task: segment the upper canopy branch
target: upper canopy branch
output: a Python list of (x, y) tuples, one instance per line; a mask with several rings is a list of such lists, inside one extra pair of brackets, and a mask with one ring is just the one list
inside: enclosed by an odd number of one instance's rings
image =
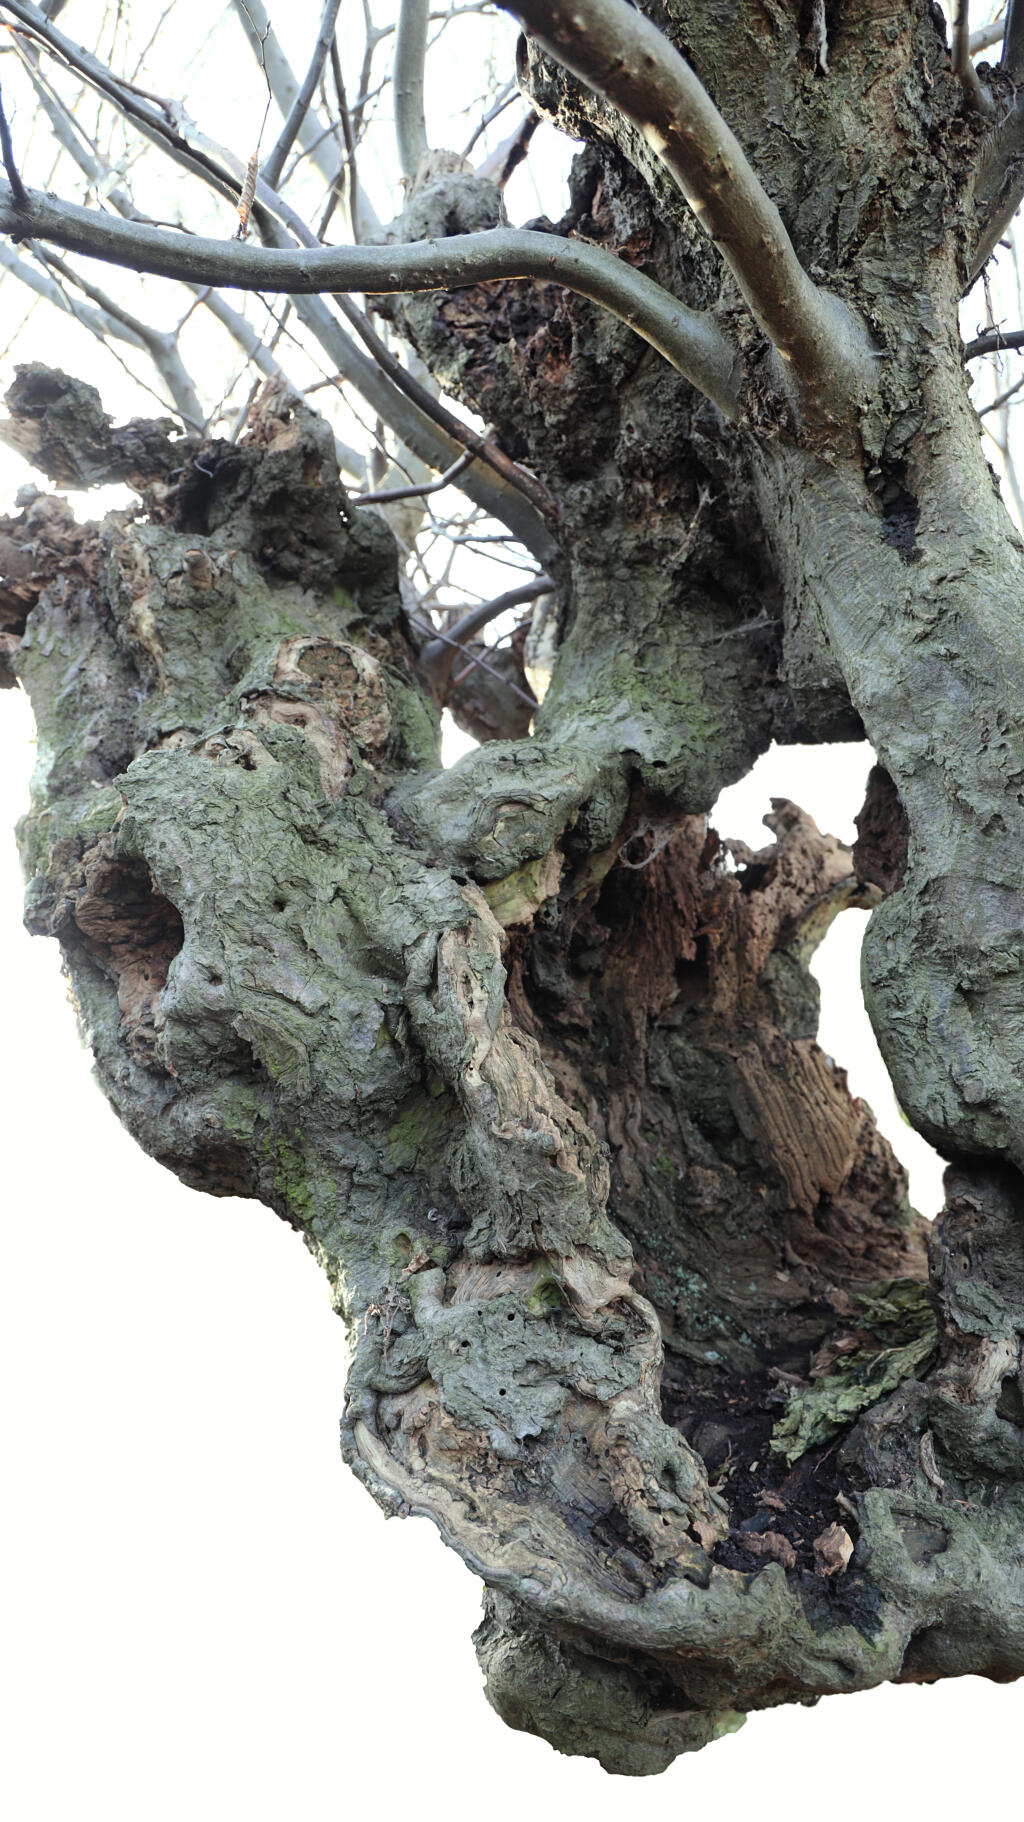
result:
[(853, 396), (872, 370), (867, 334), (839, 301), (817, 287), (803, 269), (778, 210), (759, 182), (741, 146), (689, 66), (662, 33), (627, 0), (499, 0), (548, 53), (635, 124), (668, 169), (728, 263), (757, 322), (822, 404)]
[(192, 283), (298, 294), (337, 292), (387, 293), (456, 288), (488, 280), (533, 277), (563, 285), (606, 307), (649, 342), (729, 416), (736, 416), (735, 355), (711, 317), (687, 308), (650, 279), (601, 248), (534, 231), (501, 229), (403, 245), (278, 249), (184, 235), (117, 218), (29, 191), (30, 213), (16, 206), (9, 184), (0, 182), (0, 231), (44, 240), (108, 262)]

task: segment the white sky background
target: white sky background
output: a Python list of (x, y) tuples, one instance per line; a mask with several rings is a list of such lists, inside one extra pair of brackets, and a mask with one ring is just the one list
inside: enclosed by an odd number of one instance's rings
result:
[[(93, 1083), (60, 977), (57, 947), (20, 929), (21, 884), (12, 840), (0, 837), (0, 937), (4, 985), (0, 1085), (6, 1143), (0, 1249), (3, 1462), (0, 1812), (18, 1822), (102, 1815), (105, 1822), (317, 1821), (376, 1810), (510, 1819), (528, 1805), (542, 1818), (585, 1806), (594, 1822), (627, 1822), (657, 1805), (695, 1807), (726, 1818), (783, 1807), (791, 1822), (918, 1813), (941, 1819), (984, 1807), (1016, 1788), (1024, 1693), (970, 1679), (929, 1689), (891, 1689), (752, 1718), (741, 1733), (677, 1764), (655, 1783), (618, 1780), (504, 1727), (485, 1704), (469, 1635), (479, 1616), (479, 1586), (424, 1520), (388, 1523), (341, 1464), (336, 1433), (344, 1376), (344, 1337), (322, 1277), (298, 1237), (259, 1204), (189, 1193), (128, 1140)], [(822, 948), (823, 1044), (845, 1067), (911, 1171), (915, 1203), (932, 1215), (941, 1201), (937, 1160), (899, 1117), (860, 1003), (856, 961), (864, 915), (847, 912)], [(850, 840), (871, 753), (850, 747), (774, 751), (722, 803), (717, 826), (757, 847), (771, 796), (792, 796), (826, 828)], [(264, 98), (233, 24), (220, 26), (197, 0), (177, 0), (174, 29), (187, 69), (162, 87), (186, 93), (199, 123), (246, 155)], [(55, 359), (102, 386), (107, 409), (126, 415), (151, 409), (89, 335), (39, 306), (0, 372), (6, 386), (13, 358)], [(23, 696), (0, 694), (0, 832), (25, 808), (32, 725)], [(433, 143), (446, 143), (445, 110), (472, 98), (483, 45), (481, 20), (466, 18), (428, 92)], [(307, 59), (320, 0), (295, 0), (273, 20), (298, 69)], [(390, 126), (385, 118), (361, 172), (382, 215), (388, 214)], [(173, 287), (149, 280), (146, 305), (161, 324), (176, 320)], [(0, 347), (25, 296), (9, 279), (0, 288)], [(508, 197), (513, 221), (539, 212), (525, 174)], [(73, 0), (59, 24), (88, 44), (89, 3)], [(0, 488), (11, 491), (27, 477), (0, 452)], [(541, 159), (556, 180), (566, 159), (552, 134)], [(493, 132), (498, 140), (517, 119), (512, 109)]]

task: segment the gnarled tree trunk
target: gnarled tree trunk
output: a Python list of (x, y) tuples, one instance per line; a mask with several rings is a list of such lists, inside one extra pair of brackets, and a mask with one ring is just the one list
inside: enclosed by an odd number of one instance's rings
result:
[[(982, 455), (963, 370), (957, 304), (984, 225), (987, 124), (956, 80), (928, 5), (826, 7), (827, 57), (806, 7), (652, 4), (643, 9), (686, 56), (744, 145), (837, 327), (824, 357), (749, 296), (698, 230), (671, 178), (671, 130), (630, 103), (628, 63), (607, 73), (559, 0), (528, 8), (520, 78), (537, 105), (584, 140), (566, 219), (546, 232), (598, 241), (716, 320), (735, 344), (735, 416), (706, 399), (620, 322), (558, 287), (514, 279), (400, 298), (394, 313), (436, 376), (484, 415), (552, 500), (560, 603), (550, 682), (530, 736), (490, 741), (446, 773), (383, 521), (345, 503), (326, 427), (281, 390), (265, 390), (239, 446), (172, 443), (156, 426), (112, 434), (88, 388), (27, 369), (9, 399), (16, 440), (49, 473), (131, 478), (143, 509), (84, 529), (42, 495), (9, 522), (4, 651), (31, 694), (40, 726), (40, 774), (24, 837), (33, 927), (60, 935), (106, 1092), (146, 1148), (202, 1189), (260, 1196), (302, 1231), (329, 1274), (353, 1344), (343, 1435), (347, 1458), (386, 1509), (427, 1513), (488, 1587), (478, 1646), (491, 1700), (507, 1720), (622, 1772), (650, 1772), (737, 1725), (745, 1710), (900, 1679), (1024, 1672), (1024, 1521), (1022, 943), (1022, 549)], [(807, 962), (834, 914), (871, 904), (865, 986), (882, 1049), (909, 1118), (952, 1161), (946, 1210), (930, 1232), (908, 1207), (903, 1171), (815, 1037), (818, 1002)], [(705, 813), (772, 740), (826, 741), (868, 735), (879, 761), (853, 855), (787, 802), (774, 805), (776, 843), (756, 855), (718, 840)], [(410, 241), (481, 229), (501, 205), (478, 177), (423, 162), (402, 226)]]

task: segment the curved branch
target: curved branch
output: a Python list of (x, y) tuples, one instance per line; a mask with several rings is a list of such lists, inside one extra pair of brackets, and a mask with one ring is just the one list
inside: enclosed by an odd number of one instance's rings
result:
[(398, 18), (392, 80), (397, 148), (404, 177), (411, 184), (415, 177), (420, 155), (427, 147), (424, 101), (424, 72), (427, 42), (430, 0), (401, 0)]
[(870, 378), (873, 358), (865, 329), (838, 300), (815, 286), (801, 265), (777, 208), (763, 189), (739, 143), (688, 64), (650, 20), (626, 0), (500, 0), (545, 51), (634, 123), (668, 170), (726, 260), (758, 324), (822, 404), (850, 399)]
[(969, 0), (956, 0), (954, 12), (952, 55), (953, 70), (964, 91), (970, 106), (989, 117), (994, 114), (994, 105), (990, 94), (982, 86), (972, 60), (971, 37), (969, 22)]
[(470, 610), (453, 626), (444, 632), (436, 633), (421, 651), (417, 666), (440, 698), (447, 686), (456, 652), (480, 631), (506, 611), (534, 601), (542, 594), (551, 593), (556, 585), (548, 575), (541, 574), (493, 599), (484, 602)]
[[(462, 453), (465, 444), (436, 422), (436, 415), (417, 407), (376, 365), (362, 354), (320, 298), (311, 296), (299, 300), (296, 311), (327, 355), (332, 366), (393, 429), (410, 450), (431, 467), (442, 472)], [(59, 44), (51, 45), (65, 61), (89, 79), (174, 161), (199, 176), (234, 204), (244, 169), (243, 162), (190, 124), (188, 143), (156, 113), (147, 112), (145, 125), (135, 112), (133, 98), (101, 63), (58, 33)], [(550, 562), (556, 552), (553, 537), (540, 514), (505, 477), (472, 470), (460, 485), (477, 506), (502, 521), (542, 564)], [(287, 243), (286, 228), (302, 245), (318, 246), (317, 237), (262, 178), (257, 180), (253, 218), (264, 237), (279, 245)], [(26, 0), (11, 0), (11, 8), (35, 29), (37, 21), (47, 28), (47, 20)], [(59, 115), (48, 108), (57, 136), (85, 170), (82, 151), (58, 124)], [(134, 217), (131, 199), (120, 188), (110, 194), (115, 207)], [(258, 0), (253, 0), (245, 10), (254, 14), (257, 26), (264, 16)], [(364, 222), (376, 221), (367, 204)], [(209, 291), (206, 282), (194, 284), (193, 289)], [(268, 65), (273, 73), (278, 69), (271, 55)], [(101, 177), (106, 172), (90, 159)], [(40, 31), (44, 44), (51, 41)]]
[(37, 253), (49, 266), (77, 288), (100, 309), (105, 319), (121, 326), (125, 338), (135, 340), (145, 349), (168, 391), (178, 414), (189, 427), (203, 433), (207, 419), (201, 406), (191, 377), (180, 356), (177, 333), (157, 330), (127, 310), (115, 299), (77, 273), (56, 255), (37, 248)]
[(532, 278), (563, 285), (605, 307), (642, 337), (733, 419), (738, 413), (735, 355), (711, 316), (688, 309), (650, 279), (600, 247), (528, 230), (501, 229), (386, 247), (259, 248), (237, 241), (215, 241), (121, 220), (29, 191), (30, 212), (17, 208), (8, 183), (0, 184), (0, 232), (42, 239), (106, 262), (192, 283), (301, 295), (328, 292), (378, 294), (465, 287), (493, 280)]

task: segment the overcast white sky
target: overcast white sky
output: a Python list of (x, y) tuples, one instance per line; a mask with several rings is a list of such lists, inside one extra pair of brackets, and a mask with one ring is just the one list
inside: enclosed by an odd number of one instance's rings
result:
[[(186, 1190), (126, 1138), (90, 1078), (52, 943), (27, 938), (20, 925), (21, 884), (9, 829), (24, 806), (32, 727), (24, 697), (0, 693), (0, 944), (4, 980), (0, 1084), (4, 1145), (0, 1264), (3, 1465), (0, 1812), (19, 1822), (102, 1816), (105, 1822), (278, 1822), (410, 1811), (504, 1822), (528, 1807), (544, 1819), (585, 1807), (593, 1822), (694, 1809), (726, 1818), (782, 1812), (793, 1822), (978, 1812), (1005, 1796), (1019, 1808), (1019, 1740), (1024, 1694), (978, 1681), (878, 1692), (752, 1718), (745, 1729), (650, 1783), (619, 1780), (505, 1728), (485, 1705), (469, 1636), (479, 1613), (479, 1587), (424, 1520), (386, 1522), (341, 1464), (336, 1433), (344, 1376), (344, 1338), (321, 1276), (296, 1235), (258, 1204), (210, 1199)], [(863, 914), (846, 913), (822, 950), (823, 1044), (843, 1064), (911, 1169), (916, 1205), (933, 1215), (940, 1203), (937, 1160), (899, 1118), (860, 1003), (856, 964)], [(848, 840), (870, 758), (867, 748), (776, 752), (726, 798), (718, 827), (759, 846), (771, 796), (788, 795)], [(21, 343), (17, 356), (57, 357), (103, 383), (112, 410), (144, 410), (71, 327), (55, 340), (38, 311), (39, 336)], [(302, 47), (320, 5), (295, 0), (276, 27)], [(207, 9), (185, 0), (179, 41), (197, 50)], [(0, 486), (25, 479), (6, 464)], [(243, 79), (236, 63), (227, 107)], [(74, 5), (60, 23), (76, 30)]]

